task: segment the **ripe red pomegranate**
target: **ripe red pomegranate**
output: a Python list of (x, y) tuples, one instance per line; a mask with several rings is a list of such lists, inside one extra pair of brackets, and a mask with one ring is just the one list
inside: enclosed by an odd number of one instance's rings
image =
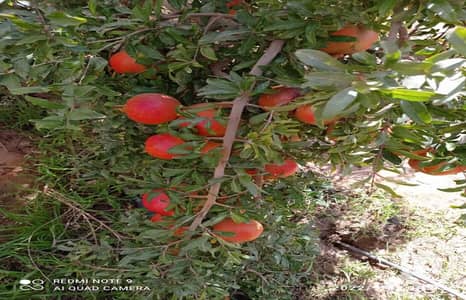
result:
[(313, 109), (311, 105), (304, 105), (297, 108), (294, 114), (297, 119), (302, 122), (307, 124), (316, 125), (316, 121)]
[[(217, 109), (209, 108), (196, 112), (197, 116), (202, 118), (203, 120), (199, 121), (194, 127), (195, 127), (199, 135), (203, 136), (207, 136), (222, 137), (224, 136), (226, 130), (226, 126), (215, 118), (217, 114)], [(181, 123), (177, 126), (181, 127), (187, 127), (190, 125), (190, 121)], [(195, 108), (205, 106), (204, 102), (199, 104), (196, 104), (189, 107), (190, 108)]]
[[(297, 119), (302, 122), (308, 124), (312, 125), (316, 125), (317, 124), (315, 116), (313, 107), (310, 105), (302, 105), (295, 110), (294, 114), (296, 118)], [(338, 118), (333, 118), (335, 119), (327, 120), (323, 120), (323, 123), (326, 125), (330, 124), (338, 120)]]
[[(142, 197), (142, 203), (145, 208), (150, 211), (158, 214), (161, 216), (174, 216), (174, 210), (167, 211), (166, 209), (170, 204), (170, 199), (166, 193), (161, 189), (151, 191), (156, 195), (149, 199), (149, 193), (144, 194)], [(157, 219), (156, 214), (151, 220), (155, 223), (154, 218)]]
[(221, 233), (217, 233), (218, 237), (226, 241), (234, 243), (242, 243), (252, 241), (258, 238), (263, 232), (263, 228), (262, 224), (255, 220), (251, 220), (246, 223), (235, 223), (231, 218), (227, 218), (213, 226), (214, 231), (234, 233), (234, 235), (225, 235)]
[(274, 107), (284, 105), (290, 102), (294, 99), (300, 96), (300, 90), (295, 88), (283, 87), (275, 89), (274, 93), (270, 94), (262, 94), (259, 98), (258, 103), (264, 110), (268, 110)]
[(145, 143), (145, 151), (150, 155), (157, 158), (161, 159), (170, 160), (174, 158), (180, 156), (180, 154), (175, 154), (169, 153), (169, 150), (174, 147), (185, 143), (185, 141), (180, 138), (171, 135), (166, 133), (154, 135), (148, 138)]
[(126, 51), (122, 50), (114, 54), (110, 57), (109, 62), (110, 67), (118, 73), (122, 74), (126, 73), (131, 74), (135, 74), (143, 72), (146, 70), (146, 66), (136, 63), (135, 59), (128, 55)]
[(213, 141), (209, 141), (200, 149), (200, 153), (205, 154), (206, 154), (212, 150), (218, 147), (221, 147), (222, 145), (221, 143), (211, 142)]
[(378, 33), (370, 30), (362, 26), (347, 25), (341, 29), (335, 32), (331, 33), (331, 36), (343, 36), (352, 37), (356, 38), (356, 41), (348, 42), (343, 42), (331, 41), (327, 42), (326, 47), (320, 50), (332, 55), (340, 56), (344, 54), (350, 54), (367, 50), (378, 40)]
[(156, 214), (158, 213), (154, 214), (151, 218), (151, 221), (155, 223), (162, 221), (163, 217), (161, 214)]
[[(427, 166), (421, 166), (422, 161), (414, 159), (409, 159), (408, 162), (409, 166), (418, 172), (422, 172), (431, 175), (451, 175), (460, 173), (466, 171), (466, 165), (458, 166), (444, 171), (440, 171), (443, 167), (447, 165), (447, 162), (441, 162), (435, 165)], [(428, 149), (423, 149), (411, 152), (420, 156), (427, 157), (427, 153), (434, 153), (436, 149), (430, 148), (426, 148)]]
[(271, 174), (271, 178), (283, 177), (287, 177), (295, 174), (298, 170), (298, 165), (294, 160), (290, 159), (286, 159), (282, 164), (266, 164), (265, 166), (265, 170), (269, 173)]
[(134, 96), (127, 101), (122, 110), (128, 117), (130, 119), (136, 122), (148, 125), (162, 124), (173, 120), (177, 118), (177, 107), (181, 105), (179, 101), (172, 97), (167, 95), (155, 93), (145, 93)]

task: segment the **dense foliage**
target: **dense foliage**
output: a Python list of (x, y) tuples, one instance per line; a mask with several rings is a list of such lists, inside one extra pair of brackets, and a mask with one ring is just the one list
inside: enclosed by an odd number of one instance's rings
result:
[[(372, 165), (375, 172), (362, 183), (372, 182), (377, 171), (386, 169), (397, 172), (404, 159), (412, 159), (419, 171), (432, 170), (432, 174), (462, 169), (466, 164), (466, 110), (465, 95), (466, 15), (463, 1), (449, 0), (410, 1), (335, 1), (274, 0), (240, 1), (234, 5), (226, 1), (207, 0), (129, 1), (3, 1), (0, 5), (0, 92), (36, 110), (30, 120), (42, 135), (43, 159), (49, 159), (48, 165), (39, 165), (40, 178), (49, 188), (30, 209), (30, 217), (49, 206), (49, 221), (23, 217), (23, 229), (40, 264), (17, 260), (23, 271), (2, 273), (9, 286), (16, 285), (6, 276), (31, 277), (54, 274), (64, 277), (114, 277), (137, 278), (139, 285), (151, 286), (152, 292), (139, 292), (140, 298), (169, 299), (221, 299), (236, 289), (244, 290), (254, 299), (287, 299), (293, 296), (293, 289), (305, 282), (315, 254), (316, 240), (306, 215), (318, 201), (318, 181), (308, 173), (282, 178), (271, 178), (269, 165), (292, 159), (304, 166), (309, 162), (339, 166), (348, 174), (354, 167)], [(172, 107), (181, 118), (168, 122), (136, 123), (128, 113), (127, 100), (142, 93), (165, 94), (177, 99), (182, 105)], [(221, 146), (215, 147), (206, 155), (202, 150), (208, 141), (222, 143), (234, 100), (249, 96), (223, 177), (212, 178), (224, 152)], [(239, 245), (228, 243), (216, 237), (211, 227), (226, 217), (240, 223), (255, 219), (264, 225), (264, 233), (255, 241)], [(146, 210), (139, 208), (141, 195), (155, 189), (166, 190), (175, 217), (152, 223)], [(145, 139), (156, 134), (168, 134), (184, 141), (183, 147), (174, 147), (164, 159), (149, 156), (144, 150)], [(217, 200), (225, 200), (210, 208), (201, 226), (174, 237), (175, 229), (191, 224), (204, 204), (210, 187), (219, 183), (221, 187)], [(88, 234), (87, 223), (68, 229), (65, 214), (75, 212), (77, 220), (86, 221), (69, 204), (112, 221), (113, 232), (95, 223)], [(265, 108), (258, 99), (261, 95), (274, 93), (279, 86), (295, 88), (299, 93), (272, 109)], [(280, 53), (256, 76), (250, 72), (273, 41), (284, 40)], [(378, 33), (379, 40), (364, 47), (358, 31)], [(358, 25), (355, 36), (331, 34), (349, 24)], [(108, 61), (118, 51), (127, 51), (122, 59), (134, 58), (133, 62)], [(14, 257), (22, 251), (14, 248), (20, 239), (9, 242), (6, 247)], [(347, 45), (342, 53), (328, 50), (330, 43)], [(60, 261), (72, 261), (75, 267), (60, 270)], [(465, 190), (466, 182), (462, 180), (452, 191)], [(134, 294), (121, 293), (118, 299), (135, 299)], [(128, 62), (134, 65), (127, 74), (120, 74)], [(212, 116), (204, 115), (207, 109), (215, 109)], [(212, 103), (202, 107), (190, 106), (198, 103)], [(387, 185), (376, 185), (391, 192)], [(44, 260), (43, 251), (52, 257)], [(421, 149), (432, 149), (421, 155)]]

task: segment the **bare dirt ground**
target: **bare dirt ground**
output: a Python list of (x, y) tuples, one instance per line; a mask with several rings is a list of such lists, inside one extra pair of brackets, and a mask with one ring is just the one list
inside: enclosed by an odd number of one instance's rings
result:
[[(466, 213), (465, 209), (456, 209), (451, 206), (460, 206), (466, 202), (465, 198), (461, 196), (460, 192), (450, 193), (439, 191), (438, 188), (447, 188), (455, 186), (454, 181), (464, 179), (463, 174), (448, 176), (433, 176), (421, 173), (410, 172), (401, 176), (382, 171), (381, 175), (385, 177), (417, 184), (417, 186), (403, 186), (387, 181), (383, 182), (390, 186), (401, 196), (409, 209), (413, 212), (412, 219), (414, 226), (414, 236), (391, 254), (381, 250), (379, 253), (418, 273), (429, 277), (448, 286), (456, 289), (466, 294), (466, 228), (457, 222), (462, 214)], [(440, 299), (438, 291), (431, 285), (423, 283), (411, 277), (393, 272), (379, 273), (374, 278), (373, 287), (377, 290), (384, 290), (389, 295), (404, 295), (411, 299)], [(445, 295), (445, 299), (456, 299), (450, 295)], [(394, 298), (385, 297), (387, 299), (398, 299)]]
[(12, 222), (7, 220), (4, 214), (9, 211), (16, 211), (23, 206), (24, 201), (30, 197), (29, 193), (33, 183), (34, 179), (33, 175), (29, 172), (25, 171), (25, 157), (33, 151), (32, 143), (30, 138), (12, 130), (2, 129), (0, 126), (0, 209), (4, 210), (0, 212), (0, 225), (8, 224)]
[[(362, 211), (359, 207), (363, 203), (350, 203), (350, 207), (334, 206), (318, 215), (317, 226), (321, 231), (322, 242), (320, 259), (316, 262), (322, 270), (317, 270), (320, 282), (311, 292), (308, 299), (378, 299), (382, 300), (401, 299), (459, 299), (431, 285), (392, 269), (369, 262), (363, 257), (354, 256), (349, 258), (351, 254), (332, 245), (332, 240), (340, 240), (407, 268), (415, 272), (431, 278), (465, 294), (466, 290), (466, 228), (458, 221), (462, 214), (466, 213), (465, 209), (452, 208), (452, 206), (460, 206), (466, 202), (459, 192), (453, 193), (440, 192), (438, 188), (455, 187), (454, 180), (464, 179), (464, 175), (442, 176), (433, 176), (413, 172), (407, 168), (405, 173), (399, 174), (388, 172), (381, 172), (377, 181), (391, 187), (402, 198), (369, 197), (364, 205), (367, 209)], [(368, 176), (370, 169), (363, 169), (348, 177), (342, 178), (338, 175), (327, 171), (327, 175), (339, 186), (348, 190), (351, 184)], [(417, 186), (407, 186), (396, 184), (393, 180), (406, 182)]]

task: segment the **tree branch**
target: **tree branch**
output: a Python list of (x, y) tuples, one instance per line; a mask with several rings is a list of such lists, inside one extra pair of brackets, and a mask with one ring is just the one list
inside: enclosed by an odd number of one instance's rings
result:
[[(250, 100), (250, 96), (246, 94), (241, 95), (233, 101), (233, 106), (231, 110), (229, 120), (226, 128), (226, 132), (223, 141), (223, 149), (222, 156), (216, 168), (215, 169), (213, 178), (218, 179), (223, 177), (225, 173), (225, 169), (230, 157), (233, 143), (240, 124), (242, 114), (245, 107)], [(254, 66), (250, 72), (250, 75), (259, 76), (262, 74), (261, 66), (269, 64), (280, 52), (284, 44), (284, 40), (273, 40), (262, 56)], [(215, 205), (221, 186), (221, 182), (216, 182), (209, 188), (208, 197), (203, 207), (199, 212), (189, 228), (190, 231), (195, 230), (201, 223), (213, 205)]]

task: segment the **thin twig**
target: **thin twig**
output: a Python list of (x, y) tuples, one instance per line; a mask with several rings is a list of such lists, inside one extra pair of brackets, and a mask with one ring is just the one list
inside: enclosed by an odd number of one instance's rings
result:
[(88, 213), (78, 206), (80, 205), (76, 203), (70, 199), (65, 199), (62, 195), (57, 192), (53, 192), (49, 190), (45, 190), (44, 193), (49, 196), (54, 198), (56, 200), (72, 208), (84, 216), (98, 223), (103, 227), (105, 228), (114, 235), (117, 239), (121, 241), (122, 239), (121, 235), (119, 234), (110, 227), (103, 222), (92, 215)]
[(84, 80), (86, 76), (90, 66), (91, 62), (92, 56), (90, 56), (87, 63), (85, 68), (82, 73), (82, 74), (78, 83), (78, 85), (81, 85), (83, 80)]
[(61, 218), (71, 212), (71, 210), (67, 210), (66, 212), (49, 221), (45, 223), (44, 223), (35, 229), (28, 238), (27, 241), (27, 250), (28, 256), (32, 264), (42, 275), (45, 278), (50, 282), (51, 282), (51, 280), (39, 267), (36, 263), (32, 256), (31, 246), (32, 238), (37, 231), (60, 218)]
[[(250, 100), (250, 96), (244, 93), (234, 100), (226, 130), (226, 131), (223, 141), (223, 154), (214, 172), (214, 179), (218, 179), (223, 177), (225, 173), (225, 169), (230, 157), (233, 143), (240, 124), (241, 116), (245, 107)], [(284, 44), (284, 40), (273, 40), (264, 53), (254, 66), (250, 72), (250, 75), (258, 76), (262, 75), (261, 67), (270, 63), (280, 52)], [(215, 203), (219, 193), (221, 185), (221, 183), (217, 182), (212, 185), (209, 190), (208, 197), (203, 207), (199, 212), (189, 228), (190, 231), (194, 231), (201, 223), (211, 208)]]
[(53, 38), (52, 32), (51, 34), (49, 26), (47, 23), (42, 13), (38, 7), (36, 6), (35, 5), (34, 9), (37, 15), (40, 22), (43, 26), (44, 27), (44, 31), (50, 40), (51, 39)]
[(262, 281), (263, 281), (268, 285), (269, 283), (267, 279), (260, 273), (259, 272), (252, 269), (246, 268), (245, 271), (248, 272), (252, 273), (256, 275), (262, 279)]
[(89, 219), (86, 215), (82, 215), (82, 216), (87, 223), (89, 227), (94, 240), (96, 245), (98, 245), (99, 244), (96, 233), (92, 224)]
[(266, 129), (272, 122), (273, 118), (273, 113), (275, 112), (271, 111), (270, 110), (269, 116), (266, 122), (263, 127), (260, 131), (260, 133), (263, 133)]

